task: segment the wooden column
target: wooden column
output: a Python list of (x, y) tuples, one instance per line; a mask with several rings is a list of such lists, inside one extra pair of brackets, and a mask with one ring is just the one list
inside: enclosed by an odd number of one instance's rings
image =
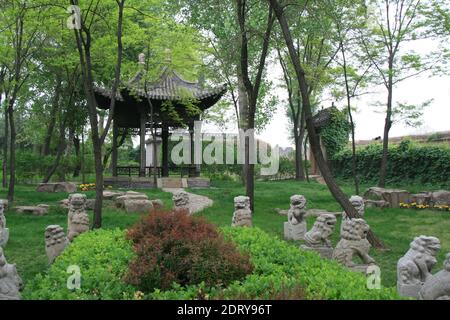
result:
[(194, 133), (194, 123), (192, 122), (193, 123), (189, 123), (189, 127), (190, 145), (190, 156), (189, 173), (189, 177), (195, 177), (196, 172), (195, 167), (195, 152)]
[(118, 175), (117, 167), (118, 163), (118, 141), (119, 129), (115, 121), (113, 123), (113, 133), (112, 152), (112, 160), (111, 158), (112, 164), (112, 175), (113, 177), (117, 177)]
[(145, 177), (146, 175), (146, 150), (145, 145), (146, 139), (146, 128), (147, 116), (145, 111), (143, 109), (140, 114), (140, 165), (139, 176), (141, 177)]
[(168, 177), (169, 175), (169, 131), (167, 126), (163, 124), (161, 137), (162, 139), (162, 177)]

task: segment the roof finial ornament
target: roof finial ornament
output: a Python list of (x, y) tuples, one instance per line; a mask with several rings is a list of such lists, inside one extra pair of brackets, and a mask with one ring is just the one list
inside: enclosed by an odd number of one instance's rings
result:
[(144, 53), (140, 53), (138, 57), (139, 61), (139, 64), (143, 66), (146, 64), (146, 57)]

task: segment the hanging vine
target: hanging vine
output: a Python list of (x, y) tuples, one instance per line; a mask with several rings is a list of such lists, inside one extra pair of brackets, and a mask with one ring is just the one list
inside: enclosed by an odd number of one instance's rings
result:
[(348, 119), (347, 115), (345, 111), (340, 111), (336, 108), (331, 108), (329, 112), (330, 112), (330, 122), (321, 129), (320, 134), (323, 144), (326, 149), (328, 158), (330, 159), (336, 154), (344, 149), (347, 145), (349, 141), (349, 137), (351, 130), (351, 125)]

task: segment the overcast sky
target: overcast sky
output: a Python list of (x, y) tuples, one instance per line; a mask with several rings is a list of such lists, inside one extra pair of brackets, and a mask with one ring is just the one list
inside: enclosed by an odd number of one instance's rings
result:
[[(418, 134), (450, 130), (450, 77), (439, 77), (431, 78), (423, 76), (407, 80), (399, 85), (394, 92), (394, 97), (396, 101), (418, 104), (430, 99), (434, 99), (433, 103), (426, 109), (423, 119), (423, 125), (418, 128), (413, 128), (407, 127), (401, 124), (395, 124), (391, 130), (391, 137), (413, 134)], [(356, 126), (356, 140), (369, 140), (383, 135), (385, 115), (379, 111), (384, 111), (379, 107), (374, 107), (373, 104), (378, 101), (386, 101), (387, 94), (380, 88), (378, 94), (374, 94), (368, 95), (357, 101), (358, 110), (354, 115)], [(263, 140), (273, 144), (277, 144), (281, 147), (293, 146), (289, 138), (289, 132), (288, 121), (285, 115), (283, 108), (279, 108), (273, 119), (264, 131), (258, 136)], [(283, 90), (279, 90), (278, 95), (285, 96)], [(323, 107), (327, 107), (332, 104), (327, 102)], [(344, 105), (338, 105), (342, 109)], [(274, 73), (278, 71), (273, 70)]]

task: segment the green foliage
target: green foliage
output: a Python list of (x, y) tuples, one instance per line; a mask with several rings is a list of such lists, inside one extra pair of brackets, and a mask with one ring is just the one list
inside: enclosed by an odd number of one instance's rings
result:
[(399, 299), (394, 288), (383, 288), (379, 290), (367, 290), (367, 279), (361, 274), (350, 272), (335, 262), (323, 259), (314, 253), (301, 251), (297, 247), (271, 236), (257, 228), (228, 228), (223, 229), (224, 235), (235, 242), (241, 250), (250, 254), (251, 260), (255, 267), (254, 272), (241, 282), (235, 282), (224, 289), (208, 288), (204, 285), (192, 286), (184, 288), (177, 286), (171, 290), (164, 292), (157, 290), (149, 297), (153, 299), (195, 299), (201, 297), (227, 299), (234, 299), (238, 297), (250, 299), (269, 299), (284, 291), (297, 288), (302, 288), (306, 299), (349, 300), (378, 300)]
[(343, 149), (348, 144), (349, 136), (351, 129), (351, 125), (348, 120), (347, 113), (340, 111), (336, 108), (330, 108), (331, 118), (329, 123), (321, 130), (320, 135), (326, 149), (328, 157), (331, 158), (337, 153)]
[(194, 285), (204, 283), (209, 286), (222, 286), (243, 278), (252, 271), (252, 267), (247, 256), (241, 255), (230, 241), (225, 241), (213, 225), (202, 218), (193, 217), (183, 212), (155, 212), (145, 217), (128, 232), (128, 238), (132, 241), (137, 257), (129, 264), (129, 270), (124, 280), (145, 292), (150, 293), (157, 289), (165, 290), (172, 287), (174, 283), (181, 286)]
[[(387, 181), (390, 183), (397, 183), (440, 184), (445, 187), (450, 186), (450, 149), (448, 146), (430, 145), (415, 145), (410, 141), (406, 140), (397, 146), (391, 146), (389, 149), (389, 159), (387, 171)], [(379, 171), (382, 154), (382, 145), (378, 144), (371, 144), (364, 148), (357, 149), (357, 171), (363, 181), (367, 183), (375, 183), (379, 177)], [(352, 176), (352, 170), (351, 163), (352, 153), (350, 149), (346, 149), (334, 156), (333, 161), (334, 174), (339, 178), (350, 179)]]
[[(134, 289), (126, 284), (121, 280), (127, 268), (127, 264), (134, 256), (131, 244), (124, 238), (124, 231), (117, 230), (99, 230), (82, 234), (59, 256), (46, 274), (40, 274), (26, 286), (23, 296), (26, 299), (59, 300), (85, 300), (129, 299), (133, 297)], [(67, 273), (67, 268), (74, 265), (79, 266), (81, 273), (81, 288), (77, 290), (68, 290), (66, 281), (71, 274)]]

